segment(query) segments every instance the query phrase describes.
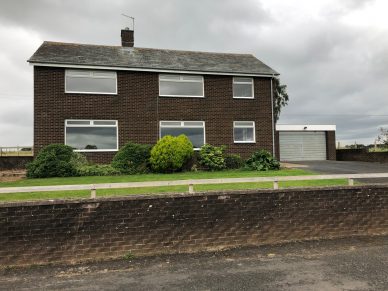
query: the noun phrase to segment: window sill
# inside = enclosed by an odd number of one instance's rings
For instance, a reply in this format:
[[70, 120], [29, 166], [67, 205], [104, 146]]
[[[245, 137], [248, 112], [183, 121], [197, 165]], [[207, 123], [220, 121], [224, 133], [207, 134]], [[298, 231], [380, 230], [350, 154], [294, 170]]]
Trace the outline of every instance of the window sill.
[[256, 98], [252, 97], [233, 97], [233, 99], [249, 99], [253, 100]]
[[117, 152], [118, 150], [119, 149], [106, 150], [102, 149], [98, 150], [99, 149], [94, 149], [86, 150], [88, 149], [84, 149], [82, 150], [72, 150], [75, 152]]
[[166, 97], [181, 98], [205, 98], [205, 96], [192, 96], [176, 95], [159, 95], [159, 97]]
[[234, 143], [239, 144], [254, 144], [257, 142], [255, 141], [234, 141]]
[[65, 91], [65, 94], [74, 94], [91, 95], [110, 95], [115, 96], [119, 94], [117, 93], [109, 93], [93, 92], [83, 92], [69, 91]]

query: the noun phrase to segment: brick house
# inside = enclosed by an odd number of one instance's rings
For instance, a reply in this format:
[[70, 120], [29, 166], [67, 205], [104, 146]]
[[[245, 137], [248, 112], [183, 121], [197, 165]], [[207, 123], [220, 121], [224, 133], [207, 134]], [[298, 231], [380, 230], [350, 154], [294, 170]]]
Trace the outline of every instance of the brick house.
[[35, 154], [43, 147], [52, 143], [65, 143], [82, 152], [92, 161], [102, 163], [109, 162], [118, 149], [129, 141], [139, 143], [154, 144], [161, 136], [185, 134], [190, 138], [195, 148], [207, 143], [227, 146], [228, 152], [240, 154], [244, 157], [261, 148], [274, 152], [274, 128], [272, 104], [272, 78], [278, 73], [250, 54], [235, 54], [141, 48], [134, 47], [133, 31], [126, 29], [121, 31], [122, 46], [111, 46], [48, 42], [44, 42], [28, 61], [34, 68], [34, 144]]

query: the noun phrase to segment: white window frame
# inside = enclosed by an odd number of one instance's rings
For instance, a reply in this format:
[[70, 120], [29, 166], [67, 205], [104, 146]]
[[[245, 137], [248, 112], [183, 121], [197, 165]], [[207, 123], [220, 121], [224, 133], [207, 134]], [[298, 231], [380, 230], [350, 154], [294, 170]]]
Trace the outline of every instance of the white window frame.
[[[187, 77], [192, 77], [190, 76], [197, 77], [199, 76], [197, 75], [193, 75], [177, 74], [159, 74], [159, 96], [164, 97], [174, 97], [193, 98], [204, 98], [204, 78], [201, 74], [201, 81], [191, 80], [183, 80], [182, 78], [186, 76]], [[202, 82], [202, 95], [173, 95], [161, 94], [160, 89], [160, 81], [179, 82], [191, 82], [198, 83]], [[166, 79], [162, 79], [164, 75], [177, 76], [179, 76], [179, 80]]]
[[[111, 73], [113, 72], [114, 73], [114, 77], [101, 76], [94, 76], [94, 73], [100, 73], [105, 71], [103, 70], [94, 70], [66, 69], [65, 72], [65, 93], [87, 94], [106, 95], [117, 95], [118, 90], [117, 79], [117, 72], [108, 70], [110, 71], [104, 70]], [[106, 79], [108, 78], [115, 79], [115, 92], [102, 92], [94, 91], [96, 92], [90, 91], [87, 92], [83, 91], [75, 91], [67, 90], [67, 77], [69, 76], [73, 76], [77, 78], [96, 78], [94, 79], [102, 78]], [[78, 72], [76, 71], [89, 72], [89, 76], [72, 74], [72, 72]]]
[[233, 98], [236, 99], [254, 99], [254, 78], [249, 78], [251, 79], [251, 82], [247, 82], [235, 81], [236, 78], [248, 78], [250, 77], [233, 77], [233, 82], [232, 86], [234, 86], [234, 84], [251, 84], [252, 90], [252, 96], [244, 97], [238, 96], [234, 96], [234, 88], [232, 87], [233, 94]]
[[[176, 121], [170, 120], [166, 121], [164, 120], [159, 122], [159, 139], [161, 139], [161, 133], [162, 127], [174, 128], [203, 128], [204, 138], [203, 138], [204, 143], [202, 144], [206, 144], [206, 134], [205, 121]], [[190, 122], [201, 122], [202, 124], [202, 126], [194, 125], [190, 125], [189, 126]], [[173, 125], [163, 126], [162, 125], [162, 123], [174, 123]], [[195, 147], [192, 149], [196, 150], [200, 150], [200, 148], [195, 148]], [[180, 123], [180, 125], [176, 125], [176, 123]], [[185, 123], [188, 123], [188, 125], [185, 125]]]
[[[234, 143], [256, 143], [256, 137], [255, 122], [253, 121], [234, 121], [233, 124], [233, 137]], [[236, 128], [253, 128], [253, 141], [236, 141], [234, 133], [234, 129]], [[238, 122], [252, 122], [252, 126], [246, 126], [248, 125], [241, 126], [243, 125], [237, 125]]]
[[[67, 119], [65, 120], [65, 124], [64, 137], [65, 145], [67, 145], [66, 136], [66, 128], [69, 127], [116, 127], [116, 145], [117, 145], [115, 149], [84, 149], [78, 150], [80, 149], [74, 149], [75, 152], [111, 152], [118, 151], [119, 147], [119, 138], [118, 125], [118, 121], [116, 120], [98, 120], [78, 119]], [[115, 124], [113, 125], [97, 125], [93, 124], [97, 121], [98, 122], [115, 122]], [[88, 121], [90, 125], [86, 124], [68, 124], [69, 121], [74, 122], [84, 122]]]

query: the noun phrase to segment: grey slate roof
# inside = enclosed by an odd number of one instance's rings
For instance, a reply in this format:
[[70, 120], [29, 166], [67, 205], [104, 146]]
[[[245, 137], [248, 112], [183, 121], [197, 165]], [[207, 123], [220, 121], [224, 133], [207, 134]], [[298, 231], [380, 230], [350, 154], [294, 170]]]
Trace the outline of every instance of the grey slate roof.
[[262, 62], [250, 54], [215, 53], [192, 51], [185, 51], [161, 49], [141, 48], [135, 47], [131, 48], [127, 47], [79, 44], [52, 42], [44, 42], [28, 61], [31, 63], [40, 63], [70, 65], [100, 66], [159, 70], [184, 71], [198, 71], [212, 73], [231, 73], [248, 74], [277, 75], [278, 73]]

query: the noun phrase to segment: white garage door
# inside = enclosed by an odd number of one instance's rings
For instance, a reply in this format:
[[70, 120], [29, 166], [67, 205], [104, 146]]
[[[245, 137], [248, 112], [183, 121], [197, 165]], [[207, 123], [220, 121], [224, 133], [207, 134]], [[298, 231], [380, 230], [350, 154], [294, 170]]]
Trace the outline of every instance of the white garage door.
[[326, 160], [326, 136], [325, 132], [315, 132], [279, 132], [280, 150], [280, 161], [292, 161], [315, 160]]

